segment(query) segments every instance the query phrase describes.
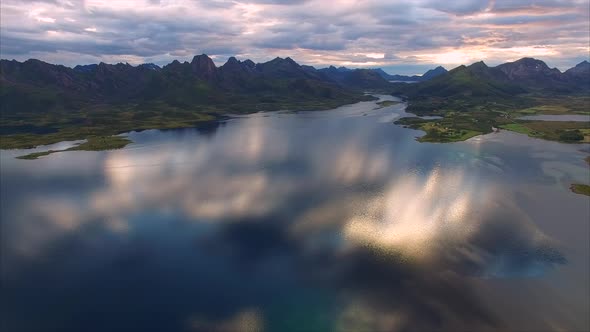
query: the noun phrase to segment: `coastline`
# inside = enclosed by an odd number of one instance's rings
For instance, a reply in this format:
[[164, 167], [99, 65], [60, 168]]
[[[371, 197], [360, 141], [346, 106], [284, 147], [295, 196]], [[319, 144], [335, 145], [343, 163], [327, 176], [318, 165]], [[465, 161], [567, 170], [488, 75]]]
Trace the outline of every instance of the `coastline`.
[[52, 150], [38, 151], [16, 157], [17, 159], [34, 160], [54, 153], [68, 151], [104, 151], [120, 149], [134, 142], [122, 135], [131, 132], [140, 132], [146, 130], [171, 130], [187, 128], [205, 128], [230, 119], [234, 116], [252, 114], [260, 112], [270, 112], [287, 109], [292, 112], [315, 111], [321, 111], [328, 110], [365, 101], [374, 101], [378, 99], [372, 95], [365, 94], [353, 100], [344, 100], [329, 102], [316, 103], [312, 101], [295, 104], [284, 104], [274, 109], [267, 105], [262, 109], [252, 109], [248, 108], [240, 114], [230, 113], [202, 113], [196, 115], [205, 117], [195, 122], [188, 121], [183, 123], [172, 118], [163, 120], [158, 124], [140, 124], [120, 129], [94, 128], [90, 133], [84, 128], [71, 127], [63, 132], [50, 133], [42, 135], [34, 134], [0, 135], [0, 150], [28, 150], [37, 149], [64, 142], [85, 140], [69, 148]]
[[[62, 142], [84, 140], [111, 137], [135, 131], [140, 131], [153, 129], [164, 130], [171, 130], [185, 128], [197, 128], [210, 125], [231, 118], [233, 113], [229, 112], [215, 112], [207, 113], [187, 112], [187, 116], [198, 117], [194, 118], [181, 119], [170, 117], [159, 118], [157, 123], [150, 121], [142, 121], [129, 125], [122, 123], [113, 123], [113, 126], [104, 126], [84, 127], [70, 126], [56, 132], [41, 134], [26, 133], [9, 135], [0, 135], [0, 150], [24, 150], [33, 149]], [[323, 111], [363, 101], [375, 100], [373, 96], [362, 95], [355, 99], [324, 102], [317, 102], [311, 101], [294, 104], [266, 105], [260, 108], [245, 108], [240, 114], [246, 115], [261, 112], [275, 111], [279, 109], [287, 109], [291, 111]], [[109, 150], [113, 148], [107, 145], [102, 150], [99, 145], [94, 147], [91, 151]], [[81, 143], [79, 150], [86, 150]], [[117, 148], [122, 148], [130, 142]]]

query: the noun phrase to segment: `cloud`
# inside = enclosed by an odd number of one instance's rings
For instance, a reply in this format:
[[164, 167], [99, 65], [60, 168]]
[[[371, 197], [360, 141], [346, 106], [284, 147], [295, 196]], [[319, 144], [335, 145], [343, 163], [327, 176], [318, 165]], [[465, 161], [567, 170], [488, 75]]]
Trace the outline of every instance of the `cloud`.
[[[2, 2], [1, 23], [2, 58], [26, 59], [32, 57], [68, 65], [77, 65], [82, 58], [96, 61], [119, 62], [123, 58], [134, 59], [133, 63], [150, 62], [165, 64], [176, 58], [187, 61], [195, 54], [210, 53], [221, 65], [231, 54], [261, 62], [280, 56], [291, 56], [300, 62], [316, 66], [337, 65], [377, 66], [410, 70], [407, 66], [424, 65], [454, 65], [460, 62], [484, 59], [487, 63], [494, 64], [529, 55], [525, 50], [540, 47], [547, 49], [544, 59], [563, 70], [588, 57], [589, 1], [531, 1], [521, 0], [484, 2], [472, 0], [445, 2], [425, 0], [411, 2], [376, 0], [341, 0], [337, 1], [303, 0], [280, 1], [276, 0], [240, 1], [218, 0], [196, 1], [183, 0], [137, 1], [67, 0], [41, 1], [6, 0]], [[365, 62], [354, 61], [354, 54], [391, 54], [396, 56]], [[462, 54], [457, 58], [435, 57], [442, 52]]]

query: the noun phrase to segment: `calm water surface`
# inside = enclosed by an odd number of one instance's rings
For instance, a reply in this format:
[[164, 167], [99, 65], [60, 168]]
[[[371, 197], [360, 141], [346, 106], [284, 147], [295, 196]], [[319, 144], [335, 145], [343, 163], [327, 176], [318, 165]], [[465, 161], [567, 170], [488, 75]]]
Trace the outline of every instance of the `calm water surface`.
[[205, 128], [129, 133], [134, 143], [122, 150], [106, 152], [61, 152], [34, 161], [13, 159], [24, 151], [1, 151], [1, 331], [492, 331], [589, 330], [589, 198], [569, 192], [571, 182], [589, 183], [590, 173], [583, 160], [589, 152], [589, 145], [570, 145], [543, 141], [504, 131], [453, 144], [416, 143], [419, 132], [391, 124], [404, 113], [404, 104], [375, 110], [376, 102], [365, 102], [328, 111], [291, 114], [284, 112], [247, 115]]

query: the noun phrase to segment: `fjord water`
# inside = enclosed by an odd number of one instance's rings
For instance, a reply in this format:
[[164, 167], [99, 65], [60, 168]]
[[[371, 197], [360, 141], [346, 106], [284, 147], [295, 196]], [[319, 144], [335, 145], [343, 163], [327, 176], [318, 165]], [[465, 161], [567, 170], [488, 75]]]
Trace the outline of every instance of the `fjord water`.
[[4, 331], [402, 331], [449, 330], [585, 330], [589, 329], [589, 199], [569, 192], [570, 183], [588, 183], [590, 174], [584, 161], [589, 145], [570, 145], [538, 140], [505, 131], [451, 144], [431, 144], [414, 141], [420, 132], [394, 125], [391, 121], [405, 113], [403, 104], [378, 109], [375, 102], [364, 102], [327, 111], [263, 113], [237, 117], [204, 128], [128, 133], [134, 143], [121, 150], [105, 152], [61, 152], [36, 160], [16, 160], [24, 151], [1, 151], [1, 320]]

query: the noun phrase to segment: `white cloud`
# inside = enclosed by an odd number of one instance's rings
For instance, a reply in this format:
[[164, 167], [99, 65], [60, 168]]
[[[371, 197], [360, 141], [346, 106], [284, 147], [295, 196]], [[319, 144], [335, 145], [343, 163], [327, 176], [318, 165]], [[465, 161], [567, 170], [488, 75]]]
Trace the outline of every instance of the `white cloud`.
[[[80, 59], [93, 58], [116, 63], [124, 56], [137, 58], [139, 62], [167, 63], [173, 59], [188, 60], [195, 54], [206, 53], [215, 56], [221, 64], [228, 56], [248, 57], [259, 63], [277, 56], [290, 56], [303, 63], [319, 66], [329, 65], [364, 66], [400, 66], [418, 64], [453, 66], [483, 59], [491, 65], [524, 56], [538, 56], [563, 70], [588, 57], [589, 1], [535, 1], [518, 0], [507, 2], [464, 1], [445, 3], [424, 0], [411, 2], [377, 0], [371, 1], [306, 1], [190, 0], [134, 1], [123, 0], [109, 1], [98, 0], [44, 1], [3, 0], [1, 13], [2, 43], [2, 57], [23, 60], [34, 57], [70, 65], [78, 64]], [[68, 38], [56, 40], [47, 33], [48, 29]]]

